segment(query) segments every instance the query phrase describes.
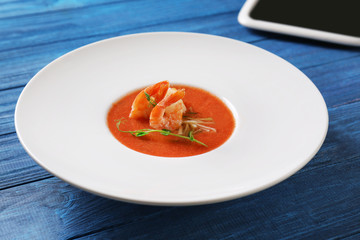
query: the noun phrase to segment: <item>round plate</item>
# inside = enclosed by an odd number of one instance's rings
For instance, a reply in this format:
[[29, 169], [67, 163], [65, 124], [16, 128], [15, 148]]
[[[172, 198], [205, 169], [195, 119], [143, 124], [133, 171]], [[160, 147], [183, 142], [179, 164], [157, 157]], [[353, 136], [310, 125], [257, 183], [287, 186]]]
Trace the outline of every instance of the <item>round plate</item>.
[[[20, 96], [15, 110], [15, 125], [20, 140], [25, 149], [36, 162], [52, 174], [75, 186], [99, 195], [123, 201], [159, 205], [190, 205], [217, 202], [240, 197], [265, 189], [287, 178], [306, 164], [317, 152], [324, 140], [328, 125], [328, 114], [324, 100], [314, 84], [300, 71], [284, 60], [268, 52], [243, 42], [216, 36], [202, 34], [165, 32], [129, 35], [96, 42], [71, 52], [52, 62], [31, 79]], [[233, 134], [227, 142], [213, 151], [197, 156], [181, 158], [169, 158], [146, 155], [129, 149], [116, 140], [107, 128], [106, 117], [111, 104], [130, 91], [162, 80], [168, 80], [172, 83], [196, 86], [209, 91], [221, 98], [233, 111], [236, 121], [236, 127]]]

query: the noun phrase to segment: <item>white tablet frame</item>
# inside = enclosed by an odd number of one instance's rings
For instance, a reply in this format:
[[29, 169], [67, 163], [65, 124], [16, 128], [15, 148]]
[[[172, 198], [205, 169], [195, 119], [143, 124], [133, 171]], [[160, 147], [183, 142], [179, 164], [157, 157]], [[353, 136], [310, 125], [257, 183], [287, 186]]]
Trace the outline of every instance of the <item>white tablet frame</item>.
[[260, 0], [247, 0], [243, 6], [239, 13], [238, 18], [239, 23], [247, 27], [259, 30], [263, 30], [273, 32], [307, 38], [329, 42], [346, 45], [360, 47], [360, 38], [341, 34], [334, 33], [318, 30], [311, 29], [278, 23], [265, 21], [261, 20], [257, 20], [250, 17], [250, 13], [256, 4]]

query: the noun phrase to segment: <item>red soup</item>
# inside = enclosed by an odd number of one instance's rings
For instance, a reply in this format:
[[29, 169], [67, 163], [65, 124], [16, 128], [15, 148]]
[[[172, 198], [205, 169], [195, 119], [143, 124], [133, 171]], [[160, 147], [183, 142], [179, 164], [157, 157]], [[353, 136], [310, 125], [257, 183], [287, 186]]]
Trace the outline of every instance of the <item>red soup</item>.
[[137, 90], [128, 94], [113, 104], [108, 114], [107, 119], [108, 126], [111, 132], [116, 139], [129, 148], [139, 152], [155, 156], [170, 157], [182, 157], [198, 155], [208, 152], [222, 145], [231, 135], [235, 127], [235, 121], [231, 111], [219, 98], [204, 90], [193, 87], [178, 85], [172, 86], [178, 89], [185, 88], [185, 97], [182, 99], [188, 111], [184, 115], [199, 119], [212, 119], [212, 124], [205, 124], [216, 131], [201, 131], [192, 135], [195, 139], [205, 144], [206, 146], [190, 140], [169, 135], [165, 136], [157, 132], [153, 132], [144, 136], [136, 136], [122, 131], [132, 131], [142, 129], [150, 129], [149, 123], [149, 119], [130, 119], [129, 114], [131, 110], [132, 103], [137, 95], [142, 90]]

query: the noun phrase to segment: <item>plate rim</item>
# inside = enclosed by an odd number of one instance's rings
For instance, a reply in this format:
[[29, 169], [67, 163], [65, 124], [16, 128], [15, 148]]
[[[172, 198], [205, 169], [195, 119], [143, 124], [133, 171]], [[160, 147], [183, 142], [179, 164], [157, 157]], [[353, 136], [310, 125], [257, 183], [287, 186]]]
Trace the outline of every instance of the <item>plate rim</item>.
[[[18, 98], [15, 108], [14, 120], [16, 133], [22, 146], [29, 156], [40, 166], [54, 176], [71, 185], [96, 195], [124, 202], [148, 205], [163, 206], [187, 206], [209, 204], [227, 201], [246, 196], [265, 190], [283, 181], [293, 175], [305, 166], [318, 152], [322, 146], [326, 138], [329, 125], [329, 115], [326, 103], [321, 93], [314, 83], [301, 71], [295, 66], [286, 60], [266, 50], [246, 42], [222, 36], [201, 33], [185, 32], [160, 31], [158, 32], [150, 32], [130, 34], [108, 38], [97, 41], [81, 46], [66, 53], [54, 59], [39, 70], [27, 83]], [[21, 103], [24, 93], [35, 80], [34, 80], [39, 74], [50, 66], [56, 63], [66, 56], [73, 54], [80, 50], [110, 41], [120, 39], [148, 35], [156, 35], [158, 34], [176, 34], [192, 36], [193, 35], [199, 35], [205, 37], [211, 37], [220, 38], [233, 41], [239, 43], [259, 49], [265, 53], [270, 54], [274, 57], [278, 58], [290, 65], [299, 72], [304, 75], [320, 97], [321, 97], [323, 106], [326, 111], [324, 130], [325, 129], [321, 140], [318, 145], [309, 157], [303, 160], [295, 167], [290, 171], [273, 181], [268, 182], [252, 190], [238, 193], [238, 192], [221, 197], [206, 198], [206, 200], [180, 201], [151, 201], [126, 197], [116, 196], [91, 189], [68, 179], [48, 168], [42, 161], [38, 160], [28, 147], [21, 135], [18, 125], [18, 119], [19, 103]]]

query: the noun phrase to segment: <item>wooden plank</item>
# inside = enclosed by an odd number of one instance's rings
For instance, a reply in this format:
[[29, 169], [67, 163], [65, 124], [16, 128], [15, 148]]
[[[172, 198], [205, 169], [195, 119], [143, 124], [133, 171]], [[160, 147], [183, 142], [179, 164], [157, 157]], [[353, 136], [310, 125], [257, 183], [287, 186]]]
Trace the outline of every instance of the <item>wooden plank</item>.
[[[175, 26], [181, 27], [183, 21], [192, 21], [195, 26], [198, 19], [205, 18], [211, 19], [211, 16], [216, 16], [223, 15], [230, 12], [238, 12], [244, 1], [237, 1], [236, 3], [226, 4], [226, 2], [218, 0], [212, 1], [183, 1], [177, 4], [171, 1], [138, 0], [140, 1], [113, 2], [84, 7], [78, 7], [59, 12], [42, 9], [38, 10], [34, 7], [34, 11], [41, 11], [43, 14], [29, 14], [22, 17], [2, 19], [2, 27], [0, 30], [4, 31], [4, 37], [1, 39], [0, 50], [15, 49], [40, 45], [49, 43], [67, 41], [97, 35], [116, 35], [120, 31], [129, 31], [133, 29], [162, 25], [171, 23]], [[240, 26], [235, 19], [229, 24]], [[209, 23], [206, 26], [211, 27]]]
[[15, 88], [13, 89], [9, 89], [5, 91], [0, 91], [0, 135], [5, 134], [11, 133], [15, 132], [14, 121], [14, 113], [17, 100], [20, 95], [22, 88]]
[[29, 1], [15, 0], [13, 1], [4, 1], [0, 2], [0, 19], [13, 18], [20, 18], [26, 16], [31, 16], [44, 14], [56, 12], [61, 11], [71, 10], [75, 9], [82, 8], [97, 6], [114, 2], [115, 1], [103, 0], [96, 0], [92, 1], [87, 0], [77, 1], [50, 1], [52, 0], [45, 1], [37, 0]]
[[353, 57], [323, 65], [320, 65], [312, 68], [308, 68], [304, 69], [304, 73], [313, 81], [323, 95], [328, 107], [335, 107], [339, 105], [345, 104], [360, 100], [360, 57]]
[[192, 207], [152, 207], [118, 202], [95, 196], [72, 187], [57, 178], [53, 178], [3, 190], [0, 195], [0, 224], [0, 233], [0, 238], [9, 239], [15, 236], [22, 238], [31, 238], [40, 233], [48, 239], [103, 239], [119, 237], [126, 239], [146, 239], [150, 238], [161, 239], [200, 239], [204, 238], [229, 239], [299, 239], [303, 238], [324, 239], [343, 236], [343, 234], [358, 234], [358, 227], [360, 216], [360, 183], [358, 179], [360, 172], [360, 155], [358, 148], [360, 141], [360, 125], [356, 123], [360, 109], [360, 101], [330, 109], [330, 126], [328, 136], [323, 147], [314, 159], [303, 169], [287, 180], [269, 189], [247, 197], [223, 203]]
[[[0, 223], [8, 223], [6, 224], [0, 224], [0, 239], [15, 239], [22, 238], [35, 239], [40, 235], [45, 239], [66, 239], [72, 236], [76, 232], [90, 231], [97, 228], [98, 225], [110, 225], [115, 221], [124, 221], [119, 218], [120, 215], [126, 218], [135, 219], [144, 215], [151, 215], [162, 209], [161, 207], [148, 207], [140, 206], [118, 202], [95, 196], [72, 187], [65, 183], [55, 178], [20, 186], [12, 190], [9, 189], [1, 191], [0, 200]], [[98, 221], [87, 221], [90, 219], [95, 220], [97, 217]], [[82, 228], [77, 230], [78, 226]]]
[[20, 185], [26, 183], [50, 177], [53, 176], [47, 172], [34, 162], [21, 146], [19, 141], [15, 133], [10, 134], [2, 135], [0, 139], [0, 160], [0, 190]]
[[298, 68], [302, 70], [309, 68], [313, 68], [316, 66], [324, 65], [336, 62], [340, 60], [343, 60], [360, 56], [360, 49], [353, 47], [349, 47], [338, 45], [302, 39], [300, 38], [288, 37], [277, 35], [269, 35], [269, 37], [272, 36], [271, 41], [263, 40], [259, 42], [253, 44], [271, 52], [278, 56], [283, 58], [291, 63]]

